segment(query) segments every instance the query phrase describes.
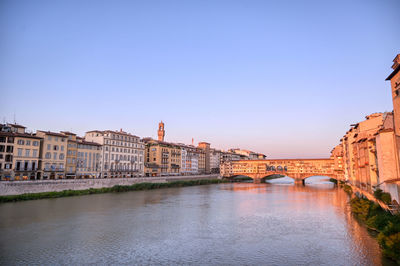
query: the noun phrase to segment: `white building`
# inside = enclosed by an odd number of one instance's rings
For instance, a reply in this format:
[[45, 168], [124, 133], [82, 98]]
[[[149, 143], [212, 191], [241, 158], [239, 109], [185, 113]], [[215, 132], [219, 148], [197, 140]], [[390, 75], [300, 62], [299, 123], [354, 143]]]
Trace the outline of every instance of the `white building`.
[[221, 151], [213, 149], [210, 152], [210, 169], [211, 173], [219, 173], [220, 171], [221, 155]]
[[97, 130], [86, 132], [85, 136], [85, 140], [95, 142], [103, 145], [101, 160], [101, 178], [108, 178], [136, 177], [144, 175], [144, 144], [139, 137], [125, 132], [121, 130], [119, 131], [114, 131], [110, 130], [102, 131]]
[[101, 167], [102, 145], [94, 142], [88, 142], [78, 137], [77, 142], [77, 148], [76, 171], [76, 178], [100, 178], [101, 174]]
[[178, 144], [181, 148], [181, 169], [180, 173], [183, 175], [191, 175], [198, 174], [199, 170], [199, 155], [197, 151], [196, 147], [188, 145], [182, 144]]

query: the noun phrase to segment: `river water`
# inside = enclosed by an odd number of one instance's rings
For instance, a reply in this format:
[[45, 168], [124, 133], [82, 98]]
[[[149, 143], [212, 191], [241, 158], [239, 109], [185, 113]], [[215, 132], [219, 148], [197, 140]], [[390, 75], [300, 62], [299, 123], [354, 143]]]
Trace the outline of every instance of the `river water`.
[[351, 215], [346, 194], [321, 177], [310, 178], [305, 186], [294, 184], [290, 178], [286, 177], [270, 181], [266, 184], [235, 183], [120, 193], [114, 193], [0, 204], [0, 265], [104, 264], [167, 265], [183, 264], [222, 265], [384, 265], [391, 263], [383, 259], [377, 242]]

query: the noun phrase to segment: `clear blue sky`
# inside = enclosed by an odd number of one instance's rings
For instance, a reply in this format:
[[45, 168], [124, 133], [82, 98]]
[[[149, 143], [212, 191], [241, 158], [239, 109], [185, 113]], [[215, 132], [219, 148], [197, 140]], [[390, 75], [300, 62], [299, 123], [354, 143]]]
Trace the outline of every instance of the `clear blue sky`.
[[390, 84], [384, 80], [390, 73], [392, 60], [400, 50], [400, 0], [326, 1], [219, 1], [170, 1], [166, 0], [154, 1], [108, 1], [0, 0], [0, 118], [12, 121], [15, 113], [17, 122], [33, 130], [71, 130], [81, 135], [86, 131], [96, 129], [123, 129], [142, 137], [156, 137], [157, 123], [162, 119], [166, 124], [166, 140], [176, 142], [207, 141], [217, 148], [239, 147], [265, 153], [270, 157], [326, 157], [352, 123], [363, 120], [366, 115], [375, 112], [392, 110]]

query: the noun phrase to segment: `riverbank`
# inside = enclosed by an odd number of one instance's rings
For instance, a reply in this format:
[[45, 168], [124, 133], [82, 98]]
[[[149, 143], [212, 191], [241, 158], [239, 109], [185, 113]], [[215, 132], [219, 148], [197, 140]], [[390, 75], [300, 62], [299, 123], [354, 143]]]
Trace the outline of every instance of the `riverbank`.
[[148, 190], [165, 188], [180, 187], [214, 184], [230, 182], [225, 180], [217, 179], [198, 179], [196, 180], [183, 180], [166, 182], [158, 183], [154, 182], [152, 183], [146, 182], [138, 183], [131, 185], [116, 185], [112, 187], [95, 188], [91, 188], [82, 190], [68, 190], [47, 192], [37, 193], [27, 193], [18, 195], [14, 195], [0, 196], [0, 203], [12, 202], [30, 200], [65, 197], [85, 195], [105, 193], [116, 192], [122, 192], [144, 190]]
[[187, 180], [214, 179], [220, 178], [218, 174], [213, 174], [211, 175], [176, 176], [149, 177], [129, 178], [117, 178], [95, 179], [68, 179], [46, 180], [24, 181], [4, 181], [0, 182], [0, 196], [14, 195], [18, 195], [32, 193], [57, 192], [67, 190], [84, 190], [92, 188], [108, 188], [120, 185], [128, 186], [139, 183], [163, 183], [172, 181]]
[[381, 207], [378, 200], [374, 200], [362, 197], [360, 193], [356, 194], [352, 186], [345, 184], [341, 184], [338, 186], [342, 187], [351, 198], [350, 203], [352, 213], [369, 229], [377, 232], [377, 240], [382, 249], [384, 256], [393, 260], [400, 266], [400, 214], [393, 215], [389, 212]]

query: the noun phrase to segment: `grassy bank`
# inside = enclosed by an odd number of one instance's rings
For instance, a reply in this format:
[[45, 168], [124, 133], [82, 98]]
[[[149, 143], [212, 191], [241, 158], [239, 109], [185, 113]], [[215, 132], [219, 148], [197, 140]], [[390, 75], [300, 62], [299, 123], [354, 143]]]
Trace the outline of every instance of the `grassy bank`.
[[92, 188], [84, 190], [67, 190], [56, 192], [29, 193], [20, 195], [0, 196], [0, 203], [42, 199], [85, 195], [115, 192], [122, 192], [143, 190], [147, 190], [164, 188], [181, 187], [203, 185], [223, 183], [228, 182], [223, 180], [217, 179], [203, 179], [201, 180], [179, 181], [168, 182], [166, 183], [139, 183], [131, 185], [118, 185], [108, 188]]
[[382, 248], [383, 254], [387, 257], [392, 259], [400, 265], [400, 214], [393, 215], [383, 210], [380, 206], [373, 202], [363, 198], [353, 197], [350, 202], [352, 212], [356, 215], [357, 218], [367, 225], [367, 227], [378, 232], [377, 238], [379, 243]]

